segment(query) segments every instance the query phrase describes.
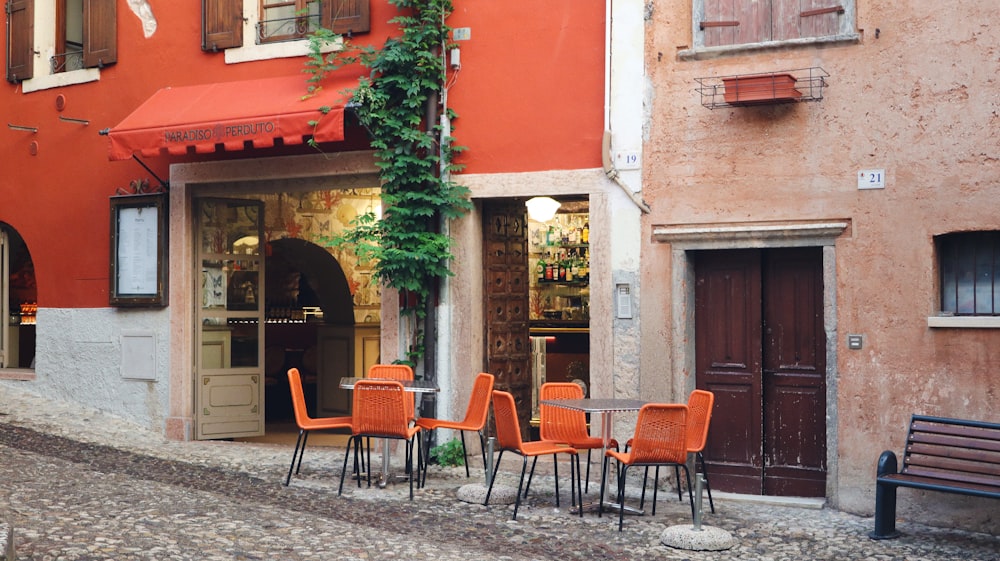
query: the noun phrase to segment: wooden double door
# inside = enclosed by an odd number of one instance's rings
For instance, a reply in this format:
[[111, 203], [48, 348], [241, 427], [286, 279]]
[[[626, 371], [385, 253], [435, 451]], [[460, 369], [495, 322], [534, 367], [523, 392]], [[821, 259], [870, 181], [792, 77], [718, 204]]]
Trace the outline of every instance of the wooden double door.
[[696, 386], [714, 392], [716, 399], [705, 456], [713, 489], [748, 494], [820, 497], [826, 494], [826, 343], [823, 314], [822, 251], [821, 247], [698, 251], [693, 254], [696, 279], [695, 300]]

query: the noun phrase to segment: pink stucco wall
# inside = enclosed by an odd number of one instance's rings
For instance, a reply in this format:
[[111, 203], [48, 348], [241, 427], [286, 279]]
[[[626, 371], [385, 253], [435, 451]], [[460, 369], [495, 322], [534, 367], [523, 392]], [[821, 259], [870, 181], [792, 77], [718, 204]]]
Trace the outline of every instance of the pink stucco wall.
[[[946, 10], [933, 3], [886, 0], [858, 2], [855, 26], [858, 40], [696, 57], [682, 56], [693, 44], [691, 0], [656, 1], [646, 26], [646, 61], [650, 92], [648, 140], [644, 148], [644, 198], [654, 210], [645, 218], [644, 231], [666, 226], [839, 220], [849, 224], [834, 244], [836, 285], [831, 381], [837, 391], [828, 422], [834, 445], [828, 500], [846, 510], [869, 515], [874, 508], [874, 468], [880, 451], [891, 448], [900, 456], [909, 416], [915, 413], [1000, 421], [1000, 329], [929, 328], [928, 317], [938, 313], [937, 282], [933, 236], [950, 231], [1000, 228], [1000, 98], [997, 75], [1000, 64], [1000, 17], [992, 4], [966, 0], [950, 3]], [[695, 78], [779, 71], [819, 66], [830, 75], [822, 102], [709, 110], [701, 105]], [[648, 235], [643, 247], [644, 377], [693, 377], [669, 352], [693, 341], [671, 341], [672, 303], [684, 295], [671, 293], [672, 248]], [[996, 503], [902, 490], [898, 516], [948, 524], [950, 520], [997, 534]], [[885, 190], [858, 190], [858, 170], [884, 168], [887, 177]], [[864, 334], [863, 350], [847, 350], [847, 333]]]

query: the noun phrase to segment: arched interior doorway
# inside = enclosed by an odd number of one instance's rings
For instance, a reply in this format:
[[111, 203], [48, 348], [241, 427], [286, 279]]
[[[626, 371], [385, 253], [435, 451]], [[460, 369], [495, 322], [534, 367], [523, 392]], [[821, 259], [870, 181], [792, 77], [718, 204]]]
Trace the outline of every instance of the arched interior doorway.
[[33, 262], [29, 251], [24, 241], [15, 229], [4, 223], [0, 223], [0, 290], [2, 294], [0, 298], [0, 316], [3, 320], [0, 329], [0, 368], [11, 369], [34, 369], [35, 357], [35, 318], [37, 310], [37, 292]]
[[[338, 261], [324, 248], [305, 240], [294, 238], [285, 238], [272, 241], [266, 251], [265, 300], [268, 311], [265, 332], [265, 388], [266, 420], [270, 429], [277, 430], [294, 420], [286, 372], [290, 368], [298, 368], [302, 376], [308, 410], [312, 416], [317, 416], [320, 408], [318, 388], [320, 383], [333, 392], [337, 382], [335, 369], [321, 369], [322, 338], [329, 332], [351, 332], [355, 322], [353, 299], [347, 277]], [[349, 357], [335, 357], [346, 361]], [[303, 314], [292, 313], [301, 310]]]

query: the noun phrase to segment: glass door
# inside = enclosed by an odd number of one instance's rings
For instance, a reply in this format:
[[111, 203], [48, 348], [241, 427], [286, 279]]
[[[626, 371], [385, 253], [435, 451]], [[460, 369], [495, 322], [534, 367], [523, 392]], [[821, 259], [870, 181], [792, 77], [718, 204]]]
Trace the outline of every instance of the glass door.
[[196, 263], [200, 267], [196, 289], [196, 320], [197, 324], [196, 359], [196, 439], [212, 439], [255, 436], [264, 435], [263, 342], [264, 338], [263, 273], [263, 207], [260, 201], [221, 199], [196, 199]]

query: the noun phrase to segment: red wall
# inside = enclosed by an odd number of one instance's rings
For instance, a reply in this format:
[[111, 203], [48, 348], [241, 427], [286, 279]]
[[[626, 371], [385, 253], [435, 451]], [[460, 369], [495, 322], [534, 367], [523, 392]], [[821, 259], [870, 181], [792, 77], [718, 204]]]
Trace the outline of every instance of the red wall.
[[[18, 84], [0, 84], [0, 121], [39, 128], [37, 133], [0, 129], [0, 221], [11, 225], [25, 240], [35, 264], [40, 307], [103, 307], [108, 305], [109, 197], [136, 178], [153, 178], [135, 161], [109, 162], [106, 138], [97, 131], [114, 126], [159, 88], [300, 73], [304, 59], [286, 59], [226, 65], [223, 54], [200, 51], [200, 14], [197, 2], [164, 2], [152, 4], [159, 27], [150, 39], [143, 38], [140, 22], [121, 1], [118, 5], [118, 63], [102, 70], [100, 81], [23, 94]], [[463, 68], [450, 92], [450, 104], [461, 117], [454, 123], [458, 142], [469, 149], [462, 159], [468, 174], [599, 167], [603, 116], [604, 0], [547, 0], [542, 11], [531, 1], [473, 2], [458, 0], [449, 25], [472, 28], [471, 40], [461, 42]], [[374, 1], [371, 8], [373, 32], [356, 40], [381, 45], [394, 28], [385, 23], [396, 14], [395, 8]], [[196, 160], [196, 156], [143, 159], [159, 176], [167, 180], [169, 163]], [[252, 151], [197, 157], [201, 159], [264, 157], [276, 152]], [[89, 125], [61, 122], [59, 116], [89, 120]], [[56, 110], [57, 95], [65, 97], [65, 110]], [[37, 142], [37, 156], [29, 153], [31, 142]], [[527, 18], [513, 17], [533, 10], [538, 13]]]

